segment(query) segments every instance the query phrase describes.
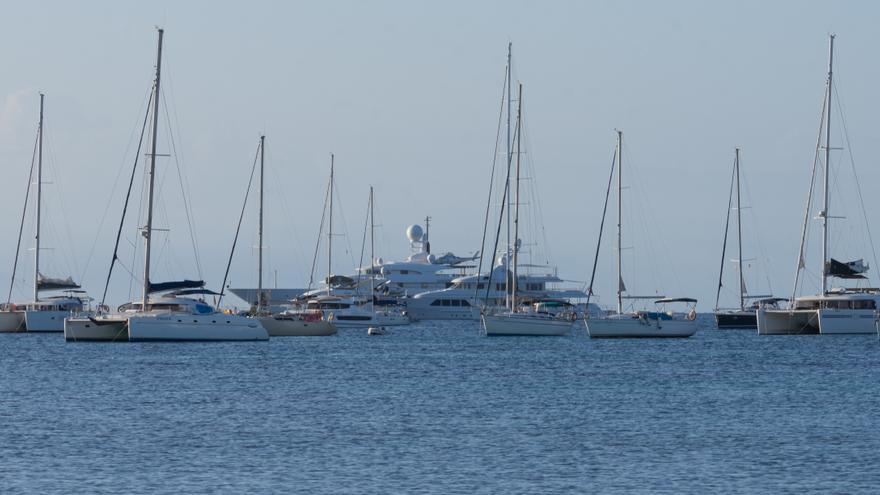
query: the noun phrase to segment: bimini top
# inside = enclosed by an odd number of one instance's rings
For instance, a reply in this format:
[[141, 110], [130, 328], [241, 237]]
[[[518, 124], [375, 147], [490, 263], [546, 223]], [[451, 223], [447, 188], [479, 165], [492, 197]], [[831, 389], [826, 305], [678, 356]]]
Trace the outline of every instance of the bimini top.
[[691, 298], [663, 298], [658, 300], [654, 300], [655, 304], [660, 304], [680, 302], [685, 303], [691, 303], [696, 304], [698, 300]]

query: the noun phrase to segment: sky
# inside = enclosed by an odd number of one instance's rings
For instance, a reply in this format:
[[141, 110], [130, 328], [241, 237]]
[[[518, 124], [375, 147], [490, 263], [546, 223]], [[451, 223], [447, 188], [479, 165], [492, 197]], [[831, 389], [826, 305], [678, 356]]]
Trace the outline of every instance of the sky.
[[[220, 286], [260, 134], [267, 135], [266, 244], [268, 285], [294, 287], [307, 285], [326, 189], [330, 153], [336, 156], [338, 253], [334, 255], [334, 272], [349, 273], [358, 262], [369, 186], [375, 186], [378, 256], [398, 260], [410, 254], [404, 228], [430, 215], [433, 250], [466, 255], [480, 249], [508, 44], [513, 43], [514, 78], [522, 84], [528, 158], [541, 208], [542, 247], [563, 279], [584, 283], [590, 276], [617, 128], [624, 131], [624, 279], [631, 293], [697, 297], [703, 311], [714, 306], [734, 147], [740, 147], [747, 202], [743, 211], [749, 291], [791, 294], [826, 76], [829, 33], [836, 33], [835, 82], [845, 120], [835, 111], [832, 127], [834, 201], [832, 256], [874, 262], [851, 169], [855, 166], [869, 225], [874, 228], [880, 200], [866, 185], [877, 183], [880, 67], [876, 62], [880, 5], [874, 2], [688, 2], [684, 1], [418, 2], [4, 2], [0, 38], [0, 170], [6, 184], [0, 202], [6, 224], [0, 236], [0, 281], [8, 285], [35, 136], [40, 90], [46, 97], [44, 275], [74, 275], [93, 296], [101, 296], [154, 67], [157, 25], [165, 29], [163, 84], [171, 132], [160, 130], [159, 159], [162, 207], [155, 280], [203, 277], [213, 289]], [[233, 286], [254, 286], [256, 281], [256, 212], [250, 204], [229, 279]], [[601, 304], [614, 304], [613, 215], [606, 225], [595, 288]], [[110, 285], [109, 302], [127, 301], [141, 269], [128, 253]], [[13, 300], [26, 300], [32, 271], [32, 228], [28, 222]], [[196, 267], [185, 209], [191, 209], [200, 269]], [[138, 241], [133, 220], [122, 237], [125, 249]], [[138, 214], [143, 172], [139, 172], [131, 211]], [[811, 258], [813, 277], [803, 290], [814, 291], [819, 262]]]

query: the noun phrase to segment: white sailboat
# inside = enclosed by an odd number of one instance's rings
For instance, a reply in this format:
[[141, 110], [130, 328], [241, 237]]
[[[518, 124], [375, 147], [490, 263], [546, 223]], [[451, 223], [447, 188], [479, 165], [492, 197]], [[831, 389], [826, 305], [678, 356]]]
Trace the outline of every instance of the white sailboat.
[[[873, 334], [877, 332], [878, 310], [880, 306], [880, 290], [873, 288], [864, 289], [852, 288], [829, 288], [828, 278], [853, 279], [864, 279], [869, 266], [861, 260], [846, 263], [835, 260], [829, 254], [830, 219], [834, 218], [830, 212], [830, 191], [832, 184], [830, 180], [831, 124], [831, 115], [833, 88], [833, 73], [834, 35], [829, 36], [829, 59], [825, 99], [823, 107], [824, 127], [820, 123], [819, 142], [824, 132], [824, 157], [823, 204], [818, 216], [822, 224], [821, 292], [816, 295], [793, 297], [789, 309], [758, 308], [757, 313], [757, 330], [760, 335], [823, 334]], [[804, 264], [805, 246], [813, 189], [812, 181], [805, 211], [802, 236], [794, 287], [796, 293]], [[814, 181], [819, 157], [820, 146], [818, 142], [812, 172]]]
[[522, 105], [522, 87], [520, 83], [516, 126], [517, 132], [516, 141], [517, 149], [514, 209], [514, 238], [512, 272], [508, 302], [508, 306], [505, 311], [492, 313], [484, 312], [481, 316], [482, 326], [487, 336], [564, 336], [570, 333], [577, 319], [565, 314], [558, 314], [534, 311], [531, 306], [525, 309], [519, 304], [517, 288], [518, 276], [518, 254], [520, 249], [519, 230], [520, 181]]
[[259, 148], [260, 158], [260, 196], [258, 236], [259, 240], [258, 251], [258, 296], [254, 311], [255, 316], [266, 330], [270, 336], [329, 336], [337, 333], [336, 327], [332, 322], [325, 319], [321, 313], [311, 312], [284, 312], [272, 314], [268, 311], [265, 304], [266, 300], [263, 290], [263, 249], [264, 207], [264, 174], [265, 136], [261, 136]]
[[[40, 93], [40, 103], [37, 150], [36, 178], [32, 184], [36, 186], [35, 217], [35, 234], [33, 288], [33, 301], [21, 304], [11, 304], [12, 293], [19, 252], [17, 248], [9, 294], [6, 304], [0, 310], [0, 332], [62, 332], [64, 318], [75, 312], [83, 311], [84, 301], [87, 297], [79, 290], [80, 286], [69, 277], [65, 279], [45, 277], [40, 270], [41, 236], [43, 138], [44, 130], [44, 94]], [[45, 298], [40, 297], [41, 291], [67, 291], [66, 295], [58, 295]], [[18, 246], [20, 247], [21, 233], [20, 229]], [[22, 228], [24, 220], [24, 211], [22, 217]], [[33, 179], [33, 167], [30, 175]], [[27, 209], [27, 198], [25, 202]]]
[[[660, 306], [657, 311], [624, 312], [623, 299], [642, 299], [646, 297], [624, 296], [626, 290], [622, 276], [622, 196], [622, 132], [617, 130], [617, 193], [617, 276], [618, 280], [616, 313], [597, 317], [586, 317], [585, 321], [588, 333], [591, 338], [670, 338], [689, 337], [697, 331], [695, 305], [697, 301], [691, 298], [660, 298], [654, 301]], [[666, 310], [666, 304], [679, 303], [689, 306], [689, 311], [685, 314]], [[591, 294], [596, 271], [602, 229], [600, 226], [600, 235], [593, 267], [589, 293]], [[608, 193], [604, 202], [607, 208]], [[608, 192], [610, 193], [610, 177]], [[604, 227], [604, 211], [602, 224]], [[614, 172], [612, 165], [612, 178]]]
[[[120, 306], [118, 313], [86, 317], [71, 317], [64, 320], [64, 332], [66, 341], [244, 341], [265, 340], [269, 338], [268, 333], [256, 319], [220, 312], [203, 301], [188, 296], [199, 297], [213, 292], [204, 290], [204, 281], [185, 281], [157, 283], [151, 282], [151, 244], [153, 229], [154, 191], [155, 182], [158, 130], [163, 30], [159, 28], [156, 70], [152, 98], [153, 107], [149, 177], [145, 226], [142, 232], [145, 240], [143, 289], [143, 300]], [[162, 294], [156, 298], [152, 294]]]
[[375, 275], [375, 263], [372, 234], [374, 228], [373, 211], [373, 191], [371, 186], [368, 215], [370, 219], [371, 241], [371, 259], [369, 297], [347, 291], [343, 294], [334, 294], [334, 281], [340, 277], [332, 274], [333, 205], [335, 156], [331, 153], [331, 167], [326, 206], [328, 215], [327, 276], [324, 293], [306, 292], [307, 296], [294, 301], [296, 308], [283, 313], [290, 315], [309, 315], [320, 314], [324, 319], [333, 323], [336, 327], [349, 328], [380, 327], [409, 325], [411, 321], [405, 311], [395, 307], [384, 306], [377, 310], [374, 303], [376, 296], [373, 284]]

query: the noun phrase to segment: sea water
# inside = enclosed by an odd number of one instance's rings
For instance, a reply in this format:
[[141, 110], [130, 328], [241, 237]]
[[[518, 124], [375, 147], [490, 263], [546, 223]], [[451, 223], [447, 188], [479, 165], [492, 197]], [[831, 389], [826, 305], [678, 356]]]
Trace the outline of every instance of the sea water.
[[65, 343], [61, 335], [0, 334], [0, 493], [554, 493], [877, 492], [880, 488], [880, 344], [875, 336], [760, 337], [753, 331], [703, 329], [692, 338], [677, 340], [589, 340], [582, 328], [568, 338], [484, 338], [476, 323], [425, 322], [391, 329], [390, 336], [368, 337], [365, 330], [343, 330], [335, 337], [310, 338], [284, 337], [258, 343], [121, 344]]

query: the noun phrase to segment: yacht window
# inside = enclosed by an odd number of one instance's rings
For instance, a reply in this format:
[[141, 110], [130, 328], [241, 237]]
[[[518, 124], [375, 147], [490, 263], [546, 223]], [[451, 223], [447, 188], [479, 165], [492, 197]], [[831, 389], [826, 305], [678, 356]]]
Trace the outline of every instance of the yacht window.
[[457, 307], [461, 305], [460, 304], [459, 300], [450, 300], [450, 306], [453, 306]]
[[409, 273], [409, 270], [400, 270], [400, 274], [403, 275], [405, 275]]
[[877, 308], [874, 300], [857, 300], [853, 302], [853, 309], [861, 309], [863, 310], [868, 309], [872, 310]]
[[460, 302], [462, 307], [469, 307], [471, 306], [469, 302], [466, 300], [461, 300]]
[[438, 299], [436, 300], [434, 300], [431, 304], [431, 306], [441, 306], [442, 304], [442, 300]]
[[483, 283], [479, 283], [477, 287], [479, 289], [483, 289], [485, 288], [485, 284]]
[[442, 302], [442, 306], [451, 306], [451, 301], [447, 299], [443, 299]]

